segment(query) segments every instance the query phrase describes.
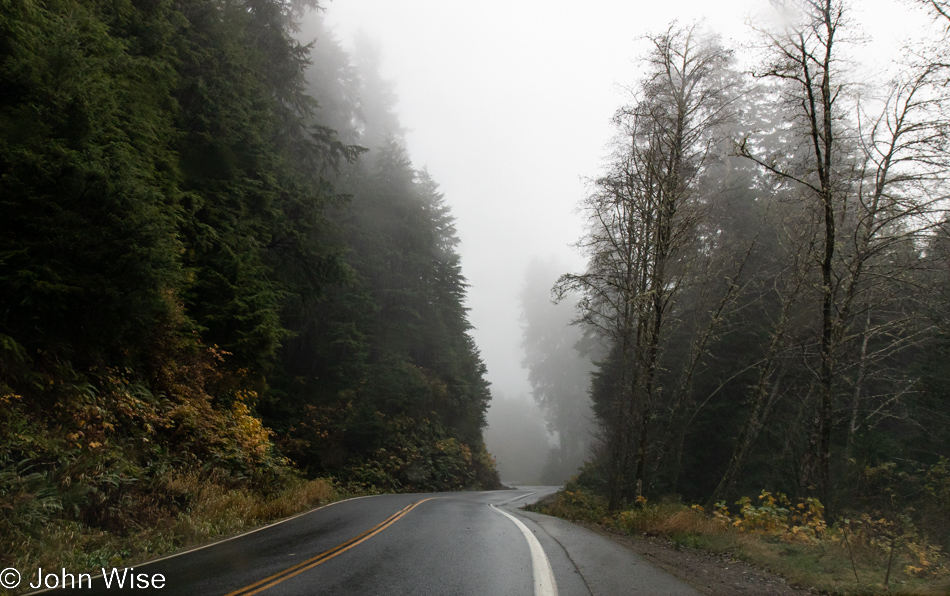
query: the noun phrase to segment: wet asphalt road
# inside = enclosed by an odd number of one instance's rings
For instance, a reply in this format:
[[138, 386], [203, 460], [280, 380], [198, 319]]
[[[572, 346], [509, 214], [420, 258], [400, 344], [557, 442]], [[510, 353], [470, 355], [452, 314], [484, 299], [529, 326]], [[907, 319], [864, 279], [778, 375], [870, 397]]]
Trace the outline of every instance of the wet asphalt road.
[[[266, 528], [200, 549], [134, 567], [125, 573], [125, 586], [119, 589], [117, 576], [107, 588], [102, 577], [93, 578], [93, 588], [45, 590], [41, 593], [63, 595], [161, 594], [165, 596], [340, 595], [549, 595], [698, 594], [688, 586], [652, 567], [622, 547], [583, 528], [555, 518], [521, 511], [517, 508], [557, 489], [553, 487], [526, 487], [520, 490], [426, 494], [384, 495], [341, 501]], [[22, 581], [36, 583], [36, 570], [24, 571]], [[160, 574], [164, 580], [161, 588], [151, 587]], [[137, 585], [150, 586], [129, 588], [133, 575]], [[43, 570], [43, 575], [54, 572], [60, 576], [60, 570]]]

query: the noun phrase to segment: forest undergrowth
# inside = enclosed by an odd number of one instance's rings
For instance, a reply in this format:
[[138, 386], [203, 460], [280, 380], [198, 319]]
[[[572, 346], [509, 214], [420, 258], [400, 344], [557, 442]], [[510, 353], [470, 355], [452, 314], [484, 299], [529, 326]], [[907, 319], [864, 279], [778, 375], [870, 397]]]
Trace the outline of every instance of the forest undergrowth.
[[[282, 489], [273, 493], [234, 485], [236, 481], [225, 477], [203, 478], [195, 474], [170, 473], [154, 482], [153, 490], [128, 498], [123, 512], [130, 516], [125, 526], [108, 529], [57, 516], [57, 506], [46, 503], [46, 510], [39, 508], [26, 520], [31, 527], [3, 533], [0, 550], [3, 554], [3, 565], [21, 569], [71, 569], [96, 572], [99, 568], [128, 566], [242, 533], [272, 522], [348, 497], [339, 485], [325, 479], [308, 480], [294, 478], [285, 482]], [[158, 501], [179, 502], [179, 507], [155, 507]], [[25, 591], [25, 584], [18, 590], [0, 590], [0, 594], [13, 594]]]
[[610, 514], [607, 498], [580, 484], [575, 479], [551, 499], [531, 507], [534, 511], [571, 520], [591, 523], [635, 537], [658, 537], [667, 539], [674, 549], [691, 548], [716, 553], [726, 553], [782, 576], [794, 584], [809, 588], [818, 593], [841, 595], [900, 594], [931, 595], [950, 593], [950, 558], [945, 548], [939, 545], [916, 525], [909, 514], [885, 516], [878, 512], [854, 513], [829, 524], [822, 504], [815, 498], [794, 500], [783, 494], [764, 490], [755, 498], [746, 496], [731, 504], [720, 500], [710, 512], [700, 505], [690, 505], [677, 501], [651, 502], [643, 497], [628, 508]]
[[398, 438], [366, 460], [354, 459], [332, 476], [309, 478], [275, 448], [272, 431], [248, 411], [246, 390], [236, 390], [227, 401], [211, 395], [225, 395], [215, 350], [180, 368], [162, 370], [164, 393], [154, 393], [127, 371], [112, 371], [102, 376], [77, 376], [72, 383], [59, 382], [63, 370], [44, 384], [49, 408], [39, 409], [12, 391], [0, 391], [0, 567], [20, 569], [67, 569], [93, 573], [103, 567], [128, 566], [218, 540], [345, 498], [384, 492], [414, 492], [488, 486], [484, 480], [495, 464], [483, 447], [478, 451], [449, 437], [431, 420], [419, 425], [402, 420]]

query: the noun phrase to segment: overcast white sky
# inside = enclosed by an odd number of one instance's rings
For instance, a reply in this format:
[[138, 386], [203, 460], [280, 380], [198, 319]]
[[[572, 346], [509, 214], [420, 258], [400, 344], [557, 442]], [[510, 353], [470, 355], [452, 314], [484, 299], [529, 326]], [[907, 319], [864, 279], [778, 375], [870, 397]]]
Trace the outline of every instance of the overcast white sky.
[[[660, 2], [608, 0], [566, 1], [556, 0], [485, 0], [477, 3], [442, 0], [334, 0], [327, 5], [326, 18], [345, 43], [360, 29], [381, 43], [384, 76], [396, 82], [399, 115], [408, 132], [406, 142], [416, 168], [426, 167], [439, 183], [457, 220], [463, 271], [470, 284], [468, 298], [473, 334], [488, 368], [493, 392], [508, 395], [528, 394], [530, 388], [521, 365], [519, 295], [526, 266], [533, 256], [560, 259], [566, 270], [581, 271], [585, 262], [571, 246], [582, 235], [582, 221], [574, 209], [586, 193], [582, 178], [598, 174], [611, 133], [610, 116], [626, 100], [622, 88], [638, 79], [637, 57], [643, 54], [642, 34], [665, 29], [673, 18], [687, 23], [701, 17], [725, 39], [747, 39], [750, 33], [744, 22], [749, 9], [767, 7], [767, 0], [668, 0]], [[855, 1], [855, 15], [879, 47], [890, 47], [924, 20], [896, 0]], [[882, 50], [873, 50], [879, 62], [887, 59]]]

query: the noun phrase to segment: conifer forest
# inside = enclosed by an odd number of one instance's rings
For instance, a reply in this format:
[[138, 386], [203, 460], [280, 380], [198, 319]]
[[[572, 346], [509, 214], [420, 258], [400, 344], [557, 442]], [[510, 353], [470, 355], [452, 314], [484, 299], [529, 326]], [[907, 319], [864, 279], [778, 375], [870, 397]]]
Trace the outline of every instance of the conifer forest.
[[[241, 494], [260, 504], [319, 483], [340, 495], [500, 488], [502, 480], [483, 434], [492, 397], [485, 363], [472, 334], [452, 197], [409, 155], [393, 82], [382, 74], [380, 47], [366, 35], [344, 43], [323, 21], [324, 2], [315, 0], [0, 0], [0, 563], [45, 560], [39, 551], [81, 535], [88, 554], [102, 537], [162, 528], [165, 551], [241, 528], [201, 529], [196, 512], [213, 498]], [[571, 481], [604, 498], [610, 511], [666, 499], [714, 507], [765, 490], [820, 501], [829, 522], [866, 512], [901, 520], [950, 549], [950, 41], [950, 2], [906, 0], [907, 10], [925, 11], [934, 30], [890, 56], [896, 66], [861, 72], [848, 61], [861, 37], [847, 0], [786, 0], [767, 3], [772, 19], [751, 24], [751, 46], [735, 47], [702, 22], [677, 21], [645, 36], [645, 54], [632, 57], [625, 102], [615, 108], [608, 154], [577, 199], [584, 232], [573, 240], [586, 265], [573, 271], [549, 261], [532, 260], [519, 290], [521, 362], [542, 417], [529, 434], [548, 462], [530, 480], [555, 484]]]
[[5, 543], [33, 541], [52, 521], [120, 531], [151, 524], [169, 512], [189, 510], [196, 481], [272, 494], [303, 477], [332, 479], [348, 489], [445, 490], [499, 484], [481, 435], [489, 394], [481, 357], [469, 334], [453, 218], [433, 178], [413, 166], [402, 144], [390, 89], [376, 73], [377, 51], [366, 41], [352, 55], [322, 31], [311, 46], [292, 37], [299, 18], [316, 3], [275, 1], [17, 0], [0, 4], [0, 438], [0, 532]]

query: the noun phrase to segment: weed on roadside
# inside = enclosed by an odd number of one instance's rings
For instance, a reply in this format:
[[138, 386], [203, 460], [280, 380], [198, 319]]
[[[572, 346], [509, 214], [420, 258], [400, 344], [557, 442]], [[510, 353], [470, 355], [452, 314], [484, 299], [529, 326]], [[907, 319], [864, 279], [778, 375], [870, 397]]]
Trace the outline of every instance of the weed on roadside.
[[[121, 533], [94, 528], [75, 521], [57, 520], [19, 532], [16, 536], [4, 536], [0, 539], [1, 567], [13, 567], [21, 570], [38, 568], [57, 569], [63, 568], [76, 572], [97, 571], [102, 567], [128, 566], [214, 540], [237, 534], [341, 498], [340, 493], [330, 481], [319, 479], [309, 481], [301, 479], [289, 481], [284, 488], [269, 496], [244, 488], [230, 488], [220, 479], [200, 477], [196, 474], [169, 474], [161, 483], [161, 489], [168, 498], [182, 503], [179, 512], [156, 520], [147, 527], [137, 527]], [[24, 589], [10, 591], [0, 588], [0, 594], [22, 593]]]
[[675, 549], [690, 548], [732, 555], [783, 576], [792, 583], [807, 586], [822, 593], [841, 595], [905, 594], [920, 595], [950, 594], [950, 562], [942, 549], [927, 542], [907, 519], [891, 520], [864, 514], [853, 519], [844, 519], [829, 527], [824, 517], [824, 508], [817, 499], [806, 499], [794, 502], [783, 494], [764, 491], [755, 499], [745, 497], [736, 502], [734, 510], [719, 502], [712, 513], [697, 505], [640, 502], [632, 508], [610, 515], [602, 498], [570, 484], [570, 490], [565, 489], [537, 509], [541, 512], [568, 519], [592, 522], [634, 536], [667, 538]]

